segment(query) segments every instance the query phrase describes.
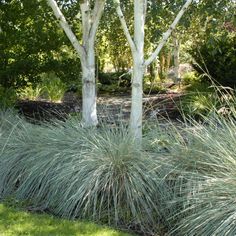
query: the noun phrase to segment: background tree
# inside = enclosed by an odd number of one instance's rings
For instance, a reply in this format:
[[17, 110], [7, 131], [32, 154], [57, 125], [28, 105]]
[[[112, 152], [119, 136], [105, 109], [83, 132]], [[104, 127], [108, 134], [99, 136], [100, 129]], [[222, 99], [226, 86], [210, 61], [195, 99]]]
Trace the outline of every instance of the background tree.
[[174, 21], [166, 32], [163, 37], [156, 49], [152, 53], [146, 61], [144, 58], [144, 50], [145, 22], [147, 7], [147, 0], [134, 0], [134, 40], [130, 33], [122, 11], [121, 6], [119, 1], [114, 1], [116, 6], [116, 10], [118, 15], [126, 37], [132, 52], [133, 63], [132, 86], [132, 102], [130, 122], [130, 128], [133, 135], [139, 144], [141, 142], [142, 134], [142, 103], [143, 85], [143, 81], [144, 71], [146, 67], [150, 65], [160, 52], [169, 37], [186, 10], [188, 8], [192, 1], [188, 0], [184, 5], [178, 14]]
[[83, 104], [82, 107], [83, 108], [82, 115], [84, 123], [87, 126], [96, 125], [98, 122], [97, 118], [96, 101], [96, 93], [95, 70], [95, 52], [94, 48], [97, 30], [104, 8], [105, 0], [96, 0], [93, 2], [88, 0], [84, 0], [77, 2], [73, 0], [71, 4], [79, 5], [81, 13], [81, 16], [77, 15], [78, 18], [81, 18], [82, 22], [81, 26], [82, 30], [82, 45], [76, 37], [71, 28], [57, 4], [56, 0], [48, 0], [47, 2], [52, 9], [54, 13], [62, 28], [71, 42], [79, 56], [81, 61], [82, 71], [82, 81], [83, 85], [82, 94], [83, 98], [82, 99]]
[[47, 6], [44, 1], [32, 1], [30, 2], [26, 0], [19, 1], [6, 0], [4, 1], [0, 1], [0, 25], [1, 29], [0, 36], [0, 85], [6, 88], [13, 87], [17, 89], [32, 84], [35, 86], [41, 79], [41, 74], [44, 73], [54, 72], [65, 81], [69, 76], [71, 80], [78, 79], [80, 68], [80, 64], [71, 49], [67, 39], [63, 34], [63, 32], [57, 27], [57, 23], [53, 20], [53, 16], [51, 12], [47, 11]]
[[235, 73], [236, 61], [235, 57], [236, 49], [236, 29], [235, 14], [236, 2], [233, 0], [226, 1], [221, 0], [213, 2], [207, 1], [208, 2], [202, 1], [192, 13], [194, 21], [192, 23], [189, 32], [191, 39], [192, 39], [189, 44], [188, 51], [193, 58], [193, 67], [201, 74], [209, 74], [203, 78], [208, 81], [210, 75], [217, 85], [218, 84], [235, 87], [235, 83], [236, 71]]

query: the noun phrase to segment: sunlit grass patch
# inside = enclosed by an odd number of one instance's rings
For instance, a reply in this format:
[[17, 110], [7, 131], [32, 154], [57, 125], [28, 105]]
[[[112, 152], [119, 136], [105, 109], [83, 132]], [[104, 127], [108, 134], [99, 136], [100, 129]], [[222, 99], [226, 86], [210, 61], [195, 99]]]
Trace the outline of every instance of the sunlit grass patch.
[[72, 221], [60, 219], [44, 214], [33, 214], [19, 210], [16, 210], [10, 207], [0, 204], [0, 236], [30, 236], [28, 235], [36, 236], [128, 236], [129, 234], [117, 231], [107, 227], [99, 226], [93, 223], [82, 221]]

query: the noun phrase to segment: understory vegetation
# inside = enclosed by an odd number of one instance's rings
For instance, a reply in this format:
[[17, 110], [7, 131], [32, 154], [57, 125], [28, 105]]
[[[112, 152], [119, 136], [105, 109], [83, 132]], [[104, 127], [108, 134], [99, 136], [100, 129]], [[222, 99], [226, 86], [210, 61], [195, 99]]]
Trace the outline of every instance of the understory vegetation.
[[87, 219], [135, 232], [148, 234], [168, 232], [169, 235], [232, 235], [236, 234], [235, 221], [235, 179], [236, 161], [235, 148], [236, 132], [235, 112], [232, 107], [230, 115], [226, 117], [216, 112], [202, 118], [200, 123], [189, 118], [177, 128], [171, 123], [164, 127], [156, 125], [146, 127], [143, 139], [142, 149], [138, 148], [130, 135], [126, 126], [122, 124], [118, 127], [101, 126], [97, 128], [84, 129], [75, 117], [65, 122], [56, 121], [49, 124], [33, 125], [9, 111], [1, 112], [0, 141], [0, 199], [14, 198], [20, 201], [26, 201], [29, 206], [67, 219]]

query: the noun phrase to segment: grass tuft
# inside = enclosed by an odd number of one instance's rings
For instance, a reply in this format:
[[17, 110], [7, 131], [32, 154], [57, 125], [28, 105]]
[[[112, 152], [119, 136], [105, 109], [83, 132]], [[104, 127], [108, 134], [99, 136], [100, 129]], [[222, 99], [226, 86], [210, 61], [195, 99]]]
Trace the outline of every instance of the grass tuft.
[[195, 122], [191, 126], [184, 130], [185, 142], [176, 144], [172, 151], [173, 163], [174, 161], [178, 175], [183, 177], [184, 183], [179, 186], [178, 195], [173, 201], [175, 206], [179, 207], [178, 212], [175, 218], [175, 225], [171, 235], [194, 235], [198, 236], [203, 235], [236, 235], [235, 221], [236, 211], [235, 195], [236, 177], [236, 156], [235, 152], [236, 142], [236, 124], [234, 116], [226, 118], [217, 115], [203, 121], [203, 125]]

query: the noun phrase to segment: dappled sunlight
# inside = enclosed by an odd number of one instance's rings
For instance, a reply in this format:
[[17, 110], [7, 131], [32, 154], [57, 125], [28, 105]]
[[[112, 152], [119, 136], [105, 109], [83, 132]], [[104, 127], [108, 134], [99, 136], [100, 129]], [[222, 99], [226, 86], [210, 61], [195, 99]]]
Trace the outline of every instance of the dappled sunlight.
[[87, 236], [128, 236], [128, 234], [122, 233], [111, 229], [106, 227], [99, 226], [93, 223], [74, 221], [64, 220], [55, 218], [55, 217], [43, 214], [33, 214], [21, 211], [17, 211], [2, 204], [0, 204], [0, 236], [18, 236], [20, 235], [47, 236], [82, 236], [80, 235]]

